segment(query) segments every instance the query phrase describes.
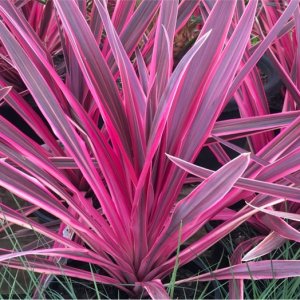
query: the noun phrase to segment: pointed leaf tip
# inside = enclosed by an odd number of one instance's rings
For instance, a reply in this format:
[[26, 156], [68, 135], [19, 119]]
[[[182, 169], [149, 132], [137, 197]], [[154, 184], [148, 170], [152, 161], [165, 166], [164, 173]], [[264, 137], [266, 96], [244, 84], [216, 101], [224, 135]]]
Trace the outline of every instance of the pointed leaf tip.
[[247, 162], [249, 163], [251, 157], [251, 153], [249, 152], [245, 153], [243, 153], [238, 156], [237, 158], [240, 157], [244, 157]]
[[6, 86], [8, 87], [1, 88], [0, 91], [0, 101], [9, 94], [12, 88], [12, 86]]
[[153, 280], [148, 282], [143, 282], [142, 281], [141, 286], [145, 288], [152, 300], [153, 299], [171, 299], [166, 291], [166, 290], [161, 281], [162, 280], [156, 279]]

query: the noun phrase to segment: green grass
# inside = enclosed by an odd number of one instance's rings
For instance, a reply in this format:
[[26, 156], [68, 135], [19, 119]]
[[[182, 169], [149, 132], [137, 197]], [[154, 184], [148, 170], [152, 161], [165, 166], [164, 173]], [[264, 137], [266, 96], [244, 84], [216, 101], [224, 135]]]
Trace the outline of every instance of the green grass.
[[175, 285], [176, 277], [179, 265], [178, 261], [178, 257], [180, 252], [181, 241], [182, 227], [182, 222], [181, 222], [179, 230], [178, 243], [177, 249], [176, 252], [176, 259], [173, 272], [172, 273], [170, 282], [168, 288], [168, 293], [173, 300], [174, 293], [175, 287]]
[[[295, 278], [264, 280], [244, 280], [244, 299], [299, 299], [300, 295], [300, 277]], [[277, 259], [286, 260], [300, 260], [300, 252], [299, 243], [288, 241], [282, 246], [263, 258], [273, 260]], [[210, 272], [219, 268], [220, 263], [226, 258], [229, 260], [230, 255], [232, 254], [235, 247], [234, 239], [232, 233], [220, 242], [224, 251], [228, 253], [226, 256], [221, 256], [219, 262], [213, 265], [210, 264], [205, 257], [200, 257], [198, 258], [205, 267], [201, 271], [201, 273]], [[211, 285], [202, 285], [200, 293], [195, 288], [193, 299], [214, 299], [214, 290]], [[229, 299], [228, 290], [228, 281], [221, 281], [215, 280], [214, 283], [218, 290], [219, 299]], [[239, 229], [242, 234], [247, 234], [253, 237], [256, 233], [246, 226], [244, 225]], [[174, 289], [182, 289], [189, 290], [189, 287], [181, 286], [175, 286]], [[184, 299], [190, 298], [188, 296]], [[195, 276], [199, 274], [194, 274]]]
[[[270, 280], [250, 281], [245, 281], [245, 297], [249, 298], [264, 299], [299, 299], [300, 291], [300, 279], [298, 276], [297, 278], [279, 279]], [[270, 256], [271, 259], [289, 259], [300, 260], [300, 254], [299, 243], [287, 241], [282, 247], [273, 252]]]
[[[300, 278], [290, 278], [292, 279], [270, 280], [258, 280], [260, 281], [249, 280], [245, 281], [244, 295], [246, 299], [298, 299], [300, 294]], [[100, 285], [95, 282], [78, 281], [78, 280], [64, 276], [54, 276], [52, 280], [56, 281], [56, 285], [60, 287], [59, 292], [55, 288], [47, 287], [43, 293], [46, 299], [78, 299], [79, 296], [84, 296], [84, 289], [86, 293], [86, 298], [91, 299], [110, 299], [110, 292], [106, 290], [108, 287], [104, 285]], [[26, 286], [19, 282], [18, 276], [21, 271], [14, 271], [6, 267], [1, 269], [0, 280], [0, 290], [5, 285], [9, 285], [9, 293], [5, 295], [0, 295], [0, 299], [32, 299], [33, 292], [38, 286], [39, 276], [28, 269], [26, 272], [27, 276], [27, 281]], [[221, 299], [228, 299], [227, 281], [215, 281], [215, 288], [209, 283], [196, 282], [191, 286], [175, 286], [174, 281], [177, 275], [178, 269], [172, 273], [169, 292], [174, 297], [179, 294], [181, 298], [188, 299], [213, 299], [215, 290], [217, 288]], [[287, 242], [284, 246], [272, 253], [271, 258], [276, 259], [300, 259], [300, 249], [297, 250], [296, 243]], [[205, 258], [199, 258], [206, 267], [203, 271], [208, 272], [219, 267], [216, 265], [211, 267]], [[80, 295], [76, 292], [80, 289]]]
[[[53, 276], [51, 285], [47, 286], [42, 289], [39, 285], [39, 279], [40, 275], [31, 271], [27, 262], [26, 257], [21, 257], [21, 262], [28, 268], [24, 271], [11, 269], [5, 266], [0, 268], [0, 299], [32, 299], [33, 294], [36, 289], [40, 289], [40, 295], [48, 299], [78, 299], [80, 296], [86, 299], [99, 299], [122, 298], [121, 294], [116, 288], [109, 286], [87, 281], [79, 280], [65, 276]], [[220, 299], [228, 299], [228, 283], [224, 281], [204, 282], [199, 282], [178, 286], [174, 285], [176, 280], [206, 272], [210, 272], [221, 267], [221, 263], [227, 262], [236, 245], [234, 232], [221, 241], [220, 246], [223, 251], [219, 256], [219, 260], [213, 264], [210, 259], [205, 256], [200, 256], [198, 260], [202, 265], [201, 270], [195, 270], [192, 274], [189, 269], [179, 268], [177, 259], [173, 271], [168, 282], [168, 291], [171, 298], [196, 299], [213, 299], [216, 295], [216, 291]], [[260, 281], [249, 280], [245, 281], [244, 295], [246, 299], [298, 299], [300, 294], [300, 278], [289, 278], [291, 279], [271, 280], [258, 280]], [[300, 253], [299, 244], [287, 241], [283, 246], [270, 254], [266, 259], [300, 259]], [[15, 228], [7, 227], [3, 230], [13, 250], [18, 251], [22, 250], [22, 240], [17, 237], [15, 232]], [[243, 225], [238, 230], [247, 238], [257, 235], [250, 227]], [[35, 233], [36, 240], [41, 244], [50, 246], [48, 242], [41, 234]], [[98, 271], [94, 266], [89, 265], [87, 270], [90, 270], [93, 275]], [[181, 237], [179, 236], [177, 252], [178, 257], [181, 244]], [[4, 293], [4, 287], [6, 287], [6, 293]], [[6, 224], [5, 219], [2, 225]], [[0, 248], [3, 248], [1, 244], [0, 239]]]

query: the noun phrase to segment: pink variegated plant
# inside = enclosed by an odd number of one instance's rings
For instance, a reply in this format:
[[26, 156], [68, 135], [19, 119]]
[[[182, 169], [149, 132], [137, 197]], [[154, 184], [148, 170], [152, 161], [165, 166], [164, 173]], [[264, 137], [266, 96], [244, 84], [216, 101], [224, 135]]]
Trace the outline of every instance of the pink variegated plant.
[[[99, 0], [89, 1], [0, 1], [0, 35], [2, 56], [12, 69], [11, 73], [0, 76], [0, 91], [1, 105], [10, 105], [44, 142], [40, 145], [1, 115], [0, 120], [0, 185], [28, 203], [21, 211], [0, 202], [1, 220], [41, 233], [52, 247], [34, 244], [19, 252], [1, 248], [0, 263], [13, 268], [26, 269], [19, 258], [26, 256], [30, 269], [41, 274], [42, 285], [50, 274], [63, 275], [114, 285], [133, 296], [140, 296], [144, 290], [153, 298], [168, 297], [161, 280], [171, 273], [176, 263], [182, 266], [195, 258], [246, 221], [260, 231], [261, 235], [240, 245], [231, 261], [233, 266], [184, 280], [236, 279], [237, 284], [230, 283], [231, 297], [242, 297], [243, 279], [285, 278], [300, 275], [300, 261], [266, 261], [243, 263], [268, 253], [288, 239], [300, 241], [298, 228], [300, 192], [299, 186], [300, 152], [299, 134], [300, 114], [297, 110], [299, 99], [299, 52], [297, 48], [300, 39], [299, 0], [293, 0], [277, 9], [264, 1], [250, 0], [246, 6], [243, 1], [176, 0], [112, 1]], [[275, 62], [286, 88], [284, 110], [276, 115], [270, 115], [268, 102], [256, 63], [266, 51]], [[194, 44], [173, 68], [173, 40], [194, 13], [201, 19], [200, 32]], [[206, 145], [222, 165], [216, 172], [192, 164]], [[177, 247], [195, 235], [209, 220], [220, 220], [222, 224], [190, 244], [176, 256]], [[70, 259], [98, 266], [104, 271], [100, 274], [94, 274], [62, 264], [62, 259]], [[47, 223], [38, 223], [30, 215], [41, 208], [59, 220], [59, 225], [55, 230]], [[233, 96], [242, 118], [216, 121]], [[34, 105], [30, 104], [21, 92], [11, 87], [17, 77], [34, 100]], [[189, 195], [178, 201], [178, 197], [185, 183], [202, 181]], [[247, 150], [237, 147], [230, 140], [247, 137]], [[238, 212], [229, 207], [242, 199], [248, 203]], [[241, 154], [234, 159], [229, 158], [223, 144]], [[59, 71], [55, 62], [57, 55], [62, 58], [63, 73]], [[259, 43], [253, 46], [250, 41], [251, 34], [259, 35]], [[287, 224], [284, 218], [294, 220]], [[288, 55], [280, 53], [284, 48]]]
[[[62, 72], [63, 66], [59, 59], [58, 60], [62, 45], [60, 41], [60, 37], [55, 12], [52, 1], [45, 2], [46, 5], [42, 5], [37, 1], [15, 1], [15, 9], [12, 8], [10, 1], [2, 1], [3, 8], [12, 15], [19, 24], [30, 36], [34, 36], [37, 43], [41, 50], [45, 51], [45, 55], [48, 55], [49, 62], [53, 64], [59, 72]], [[23, 83], [15, 68], [13, 67], [12, 62], [3, 44], [0, 47], [0, 69], [2, 77], [11, 85], [20, 92], [27, 93], [26, 87]], [[17, 14], [16, 9], [23, 13]], [[1, 16], [5, 19], [5, 15]]]

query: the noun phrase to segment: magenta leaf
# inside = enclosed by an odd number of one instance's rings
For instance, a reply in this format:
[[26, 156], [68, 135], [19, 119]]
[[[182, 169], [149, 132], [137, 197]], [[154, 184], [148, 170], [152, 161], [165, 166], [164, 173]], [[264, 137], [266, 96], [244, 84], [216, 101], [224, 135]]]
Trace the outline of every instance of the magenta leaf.
[[68, 35], [73, 49], [85, 78], [87, 84], [94, 98], [110, 133], [112, 141], [118, 144], [121, 149], [125, 146], [125, 151], [124, 155], [129, 155], [131, 147], [128, 139], [129, 135], [128, 130], [128, 124], [122, 104], [119, 95], [116, 84], [113, 79], [112, 75], [88, 25], [85, 21], [77, 6], [73, 1], [69, 3], [65, 2], [55, 1], [55, 5], [61, 18], [65, 30]]
[[242, 261], [249, 261], [267, 254], [283, 245], [285, 241], [285, 239], [275, 232], [272, 232], [267, 236], [256, 246], [248, 252], [243, 257]]
[[298, 4], [297, 1], [291, 1], [286, 9], [274, 26], [263, 41], [258, 47], [247, 62], [246, 64], [236, 77], [229, 91], [227, 96], [228, 98], [232, 96], [241, 83], [243, 79], [251, 70], [264, 52], [266, 51], [272, 42], [280, 32], [285, 24], [291, 16], [295, 10]]
[[259, 280], [262, 279], [279, 279], [300, 276], [300, 260], [273, 260], [271, 261], [266, 261], [252, 262], [240, 264], [230, 267], [218, 270], [209, 274], [205, 274], [198, 276], [190, 278], [186, 280], [177, 281], [176, 284], [187, 282], [198, 281], [214, 280], [239, 279]]
[[[235, 185], [240, 188], [255, 192], [259, 192], [264, 194], [273, 196], [284, 199], [285, 198], [296, 202], [300, 202], [300, 190], [297, 188], [268, 182], [251, 179], [241, 177], [237, 181]], [[170, 157], [170, 159], [183, 169], [188, 172], [192, 173], [192, 174], [204, 179], [208, 177], [214, 173], [209, 170], [192, 164], [175, 157]]]
[[[234, 251], [230, 259], [231, 266], [232, 265], [236, 265], [242, 263], [242, 257], [244, 253], [253, 247], [253, 245], [257, 244], [258, 241], [261, 240], [261, 237], [258, 237], [245, 241], [238, 245], [236, 249]], [[244, 299], [244, 283], [242, 279], [236, 280], [234, 279], [229, 281], [229, 298], [232, 299]]]
[[7, 96], [10, 92], [12, 88], [13, 87], [3, 87], [5, 88], [1, 88], [0, 91], [0, 101]]
[[[21, 207], [15, 210], [9, 201], [0, 204], [1, 236], [11, 227], [15, 238], [33, 237], [36, 233], [43, 236], [44, 243], [34, 240], [16, 249], [0, 249], [0, 264], [12, 268], [30, 270], [42, 274], [33, 297], [37, 298], [54, 275], [62, 275], [111, 285], [124, 291], [132, 298], [140, 298], [142, 294], [155, 299], [168, 299], [166, 278], [173, 269], [185, 265], [215, 245], [245, 222], [257, 232], [257, 236], [247, 239], [235, 248], [228, 267], [177, 281], [176, 284], [192, 281], [229, 280], [229, 298], [243, 298], [244, 280], [252, 279], [259, 280], [300, 276], [300, 261], [248, 261], [270, 253], [288, 240], [299, 242], [300, 164], [299, 66], [300, 14], [298, 1], [244, 1], [156, 0], [130, 1], [100, 0], [38, 1], [8, 0], [0, 2], [0, 110], [0, 188], [22, 202]], [[268, 58], [280, 78], [279, 86], [269, 88], [273, 74], [266, 74], [260, 63]], [[87, 272], [80, 266], [72, 269], [67, 262], [72, 261], [95, 265], [100, 273]], [[53, 219], [46, 221], [36, 215], [46, 214]], [[211, 230], [203, 231], [212, 225], [211, 221], [219, 221]], [[3, 241], [10, 239], [12, 235], [6, 235]]]
[[158, 249], [163, 247], [167, 255], [176, 249], [178, 242], [178, 235], [179, 229], [182, 225], [181, 242], [185, 241], [197, 231], [206, 219], [207, 219], [222, 207], [222, 198], [232, 187], [235, 182], [244, 172], [249, 162], [249, 154], [243, 154], [232, 161], [213, 174], [200, 185], [190, 194], [188, 196], [177, 203], [169, 219], [167, 219], [164, 225], [165, 229], [161, 234], [145, 259], [142, 264], [142, 268], [149, 268], [154, 261], [156, 259], [160, 260], [164, 254], [162, 251], [158, 253]]
[[152, 300], [153, 299], [170, 299], [170, 298], [165, 289], [161, 281], [157, 279], [155, 279], [150, 282], [144, 282], [140, 284], [146, 289]]

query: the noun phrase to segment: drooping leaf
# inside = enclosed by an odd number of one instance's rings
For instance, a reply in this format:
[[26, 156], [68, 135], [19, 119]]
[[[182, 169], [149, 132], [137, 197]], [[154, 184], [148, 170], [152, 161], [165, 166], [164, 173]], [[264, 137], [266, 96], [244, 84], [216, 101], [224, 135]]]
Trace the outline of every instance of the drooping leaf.
[[177, 281], [176, 284], [187, 282], [197, 281], [216, 280], [214, 279], [220, 280], [233, 279], [231, 278], [242, 279], [256, 280], [265, 279], [280, 279], [300, 276], [300, 260], [268, 260], [266, 261], [253, 262], [245, 263], [226, 268], [217, 270], [217, 271], [190, 278], [186, 280]]
[[[292, 200], [296, 202], [300, 202], [300, 191], [298, 188], [262, 181], [251, 179], [241, 177], [237, 181], [235, 185], [240, 188], [255, 192], [257, 192], [273, 196], [284, 199], [284, 198]], [[208, 177], [213, 174], [213, 171], [197, 166], [187, 162], [175, 157], [170, 157], [170, 159], [176, 164], [188, 172], [192, 173], [193, 175], [198, 176], [203, 179]]]
[[248, 252], [246, 254], [243, 258], [242, 261], [249, 261], [267, 254], [283, 245], [285, 241], [285, 239], [275, 232], [272, 232], [264, 238], [259, 244]]

